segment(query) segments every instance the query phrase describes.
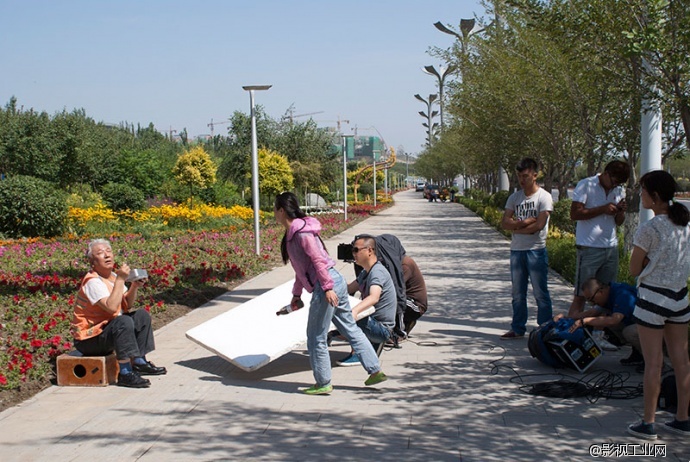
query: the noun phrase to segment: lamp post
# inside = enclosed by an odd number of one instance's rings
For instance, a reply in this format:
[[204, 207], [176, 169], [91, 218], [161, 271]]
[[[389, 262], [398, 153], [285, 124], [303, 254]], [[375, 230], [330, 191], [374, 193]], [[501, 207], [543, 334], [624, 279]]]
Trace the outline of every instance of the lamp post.
[[422, 71], [430, 75], [434, 76], [438, 79], [439, 93], [440, 119], [440, 127], [442, 132], [444, 128], [443, 108], [444, 102], [444, 95], [443, 90], [444, 86], [444, 82], [448, 74], [454, 70], [453, 66], [449, 66], [445, 68], [441, 66], [441, 73], [438, 72], [433, 65], [431, 65], [422, 67]]
[[347, 139], [355, 136], [352, 134], [341, 134], [342, 138], [343, 152], [343, 191], [344, 217], [344, 221], [348, 221], [347, 208], [347, 147]]
[[421, 124], [427, 128], [428, 140], [428, 146], [431, 147], [435, 128], [438, 124], [433, 123], [433, 118], [439, 113], [436, 111], [432, 111], [432, 106], [438, 95], [434, 94], [430, 94], [427, 101], [417, 93], [413, 96], [420, 101], [427, 105], [427, 110], [426, 114], [419, 110], [419, 114], [423, 117], [427, 119], [427, 123]]
[[[460, 43], [463, 58], [467, 56], [467, 41], [469, 37], [477, 33], [484, 31], [484, 29], [476, 23], [475, 19], [461, 19], [460, 24], [460, 34], [449, 28], [439, 21], [433, 24], [435, 28], [442, 32], [456, 37]], [[499, 165], [498, 170], [498, 184], [499, 190], [509, 190], [509, 182], [508, 175], [503, 166]], [[499, 23], [498, 14], [497, 13], [494, 22], [497, 26]], [[443, 123], [441, 118], [441, 127], [443, 130]]]
[[258, 256], [260, 252], [259, 219], [259, 181], [258, 158], [257, 143], [256, 122], [254, 96], [254, 92], [270, 89], [272, 85], [254, 85], [252, 86], [243, 86], [242, 88], [249, 92], [250, 97], [251, 117], [251, 151], [252, 173], [252, 195], [254, 218], [255, 248], [255, 252]]
[[474, 34], [485, 30], [477, 25], [475, 19], [461, 19], [460, 24], [461, 35], [446, 26], [439, 21], [433, 24], [438, 30], [444, 33], [455, 36], [460, 41], [462, 54], [465, 55], [467, 51], [466, 48], [466, 42], [469, 37]]

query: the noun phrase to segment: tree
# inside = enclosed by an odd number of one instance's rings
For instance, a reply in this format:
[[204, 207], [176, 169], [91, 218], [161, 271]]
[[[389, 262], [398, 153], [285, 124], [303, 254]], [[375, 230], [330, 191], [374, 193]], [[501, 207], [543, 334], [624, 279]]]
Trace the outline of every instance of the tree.
[[292, 190], [293, 186], [293, 172], [285, 156], [273, 150], [262, 148], [258, 152], [259, 183], [260, 195], [271, 198], [284, 191]]
[[53, 149], [51, 138], [49, 134], [50, 118], [46, 112], [37, 113], [33, 109], [26, 111], [17, 108], [17, 99], [13, 96], [6, 106], [4, 110], [0, 110], [0, 173], [8, 175], [29, 175], [49, 181], [54, 181], [58, 178], [60, 158], [58, 153]]
[[209, 155], [202, 146], [195, 146], [182, 154], [173, 168], [172, 173], [176, 180], [183, 185], [189, 187], [190, 193], [190, 199], [194, 194], [194, 188], [203, 189], [210, 187], [215, 183], [217, 167]]
[[[230, 123], [228, 127], [228, 136], [223, 143], [217, 142], [213, 144], [215, 155], [220, 158], [219, 175], [224, 180], [229, 180], [237, 184], [240, 190], [246, 189], [251, 167], [250, 163], [251, 151], [251, 116], [236, 110], [230, 118]], [[277, 124], [265, 112], [261, 105], [255, 107], [255, 115], [258, 146], [272, 149], [275, 145], [274, 139], [277, 133]]]

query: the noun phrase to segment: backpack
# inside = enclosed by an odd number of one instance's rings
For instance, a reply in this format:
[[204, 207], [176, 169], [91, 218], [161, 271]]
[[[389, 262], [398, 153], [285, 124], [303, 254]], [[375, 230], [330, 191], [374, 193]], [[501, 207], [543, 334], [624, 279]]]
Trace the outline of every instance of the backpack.
[[[406, 252], [399, 239], [395, 236], [391, 234], [383, 234], [378, 236], [364, 235], [357, 235], [355, 239], [366, 237], [373, 238], [376, 244], [376, 252], [378, 261], [385, 267], [391, 276], [396, 293], [396, 320], [392, 338], [395, 346], [397, 349], [399, 338], [406, 338], [404, 315], [407, 306], [405, 285], [402, 264], [402, 260]], [[355, 263], [355, 274], [358, 276], [362, 269]]]
[[528, 347], [531, 355], [546, 365], [556, 368], [568, 367], [583, 372], [593, 364], [601, 355], [601, 350], [589, 333], [581, 326], [570, 332], [575, 320], [570, 318], [562, 318], [557, 321], [550, 320], [531, 332], [528, 341]]
[[528, 349], [532, 357], [549, 366], [556, 368], [562, 368], [566, 366], [564, 362], [554, 353], [551, 347], [547, 344], [547, 340], [553, 338], [555, 334], [553, 334], [556, 324], [553, 320], [549, 320], [530, 332], [528, 339]]

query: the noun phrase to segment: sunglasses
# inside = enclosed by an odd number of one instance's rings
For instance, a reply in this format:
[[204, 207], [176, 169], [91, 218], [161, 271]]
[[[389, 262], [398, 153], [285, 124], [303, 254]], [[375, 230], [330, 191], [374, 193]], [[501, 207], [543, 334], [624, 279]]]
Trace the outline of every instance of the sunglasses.
[[371, 248], [369, 247], [360, 247], [360, 248], [353, 246], [352, 249], [352, 253], [355, 254], [362, 250]]

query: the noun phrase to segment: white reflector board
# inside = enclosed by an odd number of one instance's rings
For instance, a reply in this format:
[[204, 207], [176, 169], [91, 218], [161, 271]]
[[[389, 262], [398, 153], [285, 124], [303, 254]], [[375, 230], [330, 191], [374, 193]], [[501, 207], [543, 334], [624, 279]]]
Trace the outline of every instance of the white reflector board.
[[[305, 307], [286, 315], [277, 316], [276, 312], [291, 301], [294, 279], [252, 299], [187, 331], [186, 337], [246, 371], [254, 371], [289, 352], [298, 348], [305, 344], [307, 339], [306, 332], [311, 295], [304, 290], [301, 297]], [[361, 300], [349, 296], [350, 306], [354, 306]], [[372, 307], [362, 314], [366, 316], [374, 311]]]

